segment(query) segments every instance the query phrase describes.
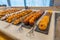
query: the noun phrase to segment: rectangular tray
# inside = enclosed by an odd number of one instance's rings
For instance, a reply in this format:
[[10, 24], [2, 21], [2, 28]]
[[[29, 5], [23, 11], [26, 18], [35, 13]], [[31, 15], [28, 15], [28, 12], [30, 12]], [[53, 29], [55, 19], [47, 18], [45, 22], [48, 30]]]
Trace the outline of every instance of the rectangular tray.
[[[50, 26], [50, 23], [52, 15], [51, 14], [49, 21], [47, 29], [44, 31], [43, 31], [38, 28], [38, 25], [39, 21], [43, 18], [39, 19], [39, 20], [37, 24], [36, 30], [35, 31], [45, 34], [49, 35], [48, 34]], [[45, 13], [46, 15], [47, 10]], [[53, 13], [53, 12], [52, 11], [52, 13]], [[44, 15], [43, 16], [44, 18]]]

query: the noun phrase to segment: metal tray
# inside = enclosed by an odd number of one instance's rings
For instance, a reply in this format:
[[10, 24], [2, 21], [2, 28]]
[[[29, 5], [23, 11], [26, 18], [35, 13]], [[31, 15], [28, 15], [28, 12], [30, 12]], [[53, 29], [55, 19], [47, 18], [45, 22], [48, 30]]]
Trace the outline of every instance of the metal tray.
[[[50, 17], [47, 29], [44, 31], [43, 31], [38, 28], [38, 24], [39, 22], [44, 16], [45, 15], [47, 11], [45, 11], [45, 13], [42, 17], [41, 19], [39, 19], [38, 23], [37, 21], [37, 26], [35, 31], [40, 32], [44, 34], [47, 34], [47, 36], [49, 31], [50, 25], [50, 23], [52, 15]], [[53, 12], [52, 11], [52, 13], [53, 13]]]

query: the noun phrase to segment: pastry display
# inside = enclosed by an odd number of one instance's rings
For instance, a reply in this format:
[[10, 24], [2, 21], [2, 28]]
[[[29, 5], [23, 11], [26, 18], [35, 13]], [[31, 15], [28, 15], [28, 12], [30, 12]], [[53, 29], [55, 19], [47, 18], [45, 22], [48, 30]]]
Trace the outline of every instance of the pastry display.
[[33, 13], [27, 17], [25, 18], [24, 23], [27, 24], [33, 25], [36, 20], [42, 15], [43, 11], [39, 10], [41, 11], [37, 11]]
[[[20, 24], [20, 27], [18, 28], [22, 28], [22, 27], [26, 28], [31, 29], [32, 32], [33, 30], [39, 32], [46, 34], [48, 34], [49, 26], [50, 21], [52, 13], [52, 11], [50, 10], [45, 11], [43, 10], [38, 10], [26, 9], [21, 9], [13, 8], [9, 8], [11, 9], [7, 9], [3, 11], [0, 11], [0, 20], [3, 21], [8, 22], [8, 25], [6, 26], [14, 25], [19, 26]], [[19, 30], [20, 30], [21, 29], [19, 29]]]
[[20, 10], [22, 9], [12, 8], [11, 9], [7, 9], [3, 11], [0, 12], [0, 18], [7, 14], [8, 14], [19, 11]]
[[28, 9], [30, 10], [25, 10], [16, 14], [14, 14], [10, 16], [5, 20], [10, 23], [11, 22], [14, 20], [24, 16], [32, 12], [32, 10]]

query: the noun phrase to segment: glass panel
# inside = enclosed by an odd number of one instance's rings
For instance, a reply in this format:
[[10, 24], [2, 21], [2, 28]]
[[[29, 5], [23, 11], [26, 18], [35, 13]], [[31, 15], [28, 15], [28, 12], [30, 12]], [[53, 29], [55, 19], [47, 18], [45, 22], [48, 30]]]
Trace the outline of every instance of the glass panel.
[[26, 0], [27, 2], [27, 6], [49, 6], [50, 0]]
[[[50, 0], [26, 0], [27, 7], [28, 6], [50, 6], [49, 3], [50, 5]], [[11, 4], [11, 6], [24, 6], [24, 0], [10, 0]], [[7, 0], [0, 0], [0, 5], [5, 4], [8, 6]]]
[[4, 5], [3, 4], [8, 6], [7, 1], [8, 0], [0, 0], [0, 5]]
[[11, 6], [24, 6], [24, 0], [10, 0], [11, 4]]

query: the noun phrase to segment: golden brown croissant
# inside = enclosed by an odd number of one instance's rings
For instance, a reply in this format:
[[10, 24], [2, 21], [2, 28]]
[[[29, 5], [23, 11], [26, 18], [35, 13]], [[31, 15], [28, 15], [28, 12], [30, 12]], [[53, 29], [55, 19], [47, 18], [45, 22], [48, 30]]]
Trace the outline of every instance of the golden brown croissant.
[[[26, 15], [30, 13], [31, 12], [33, 11], [31, 10], [26, 10], [22, 12], [17, 13], [19, 14], [14, 14], [10, 16], [5, 20], [8, 22], [11, 22], [15, 19], [17, 19]], [[11, 21], [9, 21], [9, 20], [10, 20]]]
[[39, 23], [38, 25], [39, 29], [43, 31], [47, 29], [50, 18], [50, 17], [52, 13], [48, 12], [46, 14]]

